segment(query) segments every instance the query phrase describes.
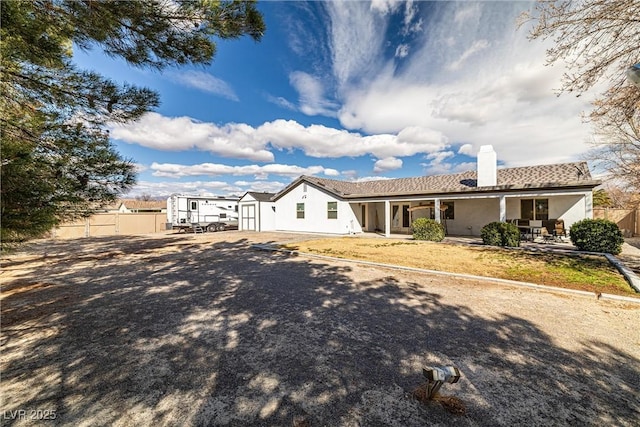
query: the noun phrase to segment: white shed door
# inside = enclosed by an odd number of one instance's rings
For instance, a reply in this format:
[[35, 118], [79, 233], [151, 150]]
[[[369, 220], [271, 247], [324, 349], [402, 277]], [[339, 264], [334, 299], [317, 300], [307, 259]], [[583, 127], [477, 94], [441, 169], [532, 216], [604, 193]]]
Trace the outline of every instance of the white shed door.
[[241, 215], [242, 213], [242, 230], [256, 231], [255, 203], [248, 205], [243, 205]]

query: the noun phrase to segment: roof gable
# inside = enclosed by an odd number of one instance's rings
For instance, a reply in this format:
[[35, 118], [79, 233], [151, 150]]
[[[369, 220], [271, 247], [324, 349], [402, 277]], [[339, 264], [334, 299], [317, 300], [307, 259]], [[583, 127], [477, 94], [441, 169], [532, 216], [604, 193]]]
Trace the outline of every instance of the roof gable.
[[[250, 192], [246, 192], [241, 198], [240, 201], [244, 201], [246, 197], [247, 199], [248, 200], [252, 200], [262, 202], [269, 202], [275, 194], [274, 193], [262, 192], [254, 192], [248, 191]], [[247, 198], [247, 197], [247, 196], [251, 198]]]

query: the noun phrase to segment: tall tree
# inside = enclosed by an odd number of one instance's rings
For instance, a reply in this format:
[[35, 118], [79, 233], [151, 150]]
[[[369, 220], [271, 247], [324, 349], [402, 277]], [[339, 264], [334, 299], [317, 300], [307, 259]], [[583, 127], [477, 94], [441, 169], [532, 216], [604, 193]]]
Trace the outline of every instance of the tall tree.
[[135, 183], [134, 164], [119, 155], [109, 141], [106, 123], [133, 121], [159, 104], [158, 94], [148, 89], [117, 84], [95, 73], [78, 70], [72, 63], [73, 48], [86, 49], [102, 48], [106, 54], [123, 58], [132, 66], [158, 69], [186, 64], [210, 64], [215, 53], [217, 39], [228, 39], [248, 35], [259, 42], [266, 27], [253, 1], [173, 0], [138, 1], [60, 0], [5, 0], [0, 3], [0, 62], [1, 177], [0, 202], [2, 215], [1, 236], [3, 246], [41, 235], [60, 221], [91, 213], [98, 206], [111, 202]]
[[549, 64], [563, 59], [568, 65], [568, 71], [564, 76], [561, 91], [580, 94], [590, 89], [599, 82], [605, 82], [607, 87], [600, 100], [594, 117], [603, 116], [610, 107], [622, 110], [637, 109], [640, 98], [640, 90], [626, 79], [626, 70], [640, 61], [640, 33], [637, 28], [640, 23], [640, 3], [636, 0], [586, 0], [582, 1], [560, 0], [539, 0], [533, 12], [525, 13], [521, 18], [521, 23], [531, 22], [534, 24], [529, 36], [532, 39], [552, 39], [554, 45], [547, 50], [547, 60]]
[[563, 78], [561, 92], [571, 92], [579, 95], [600, 83], [605, 88], [594, 103], [594, 108], [589, 117], [595, 124], [595, 142], [597, 146], [591, 157], [606, 167], [613, 177], [640, 191], [640, 109], [640, 88], [627, 78], [626, 71], [632, 66], [640, 62], [640, 2], [636, 0], [586, 0], [582, 1], [560, 0], [556, 1], [540, 0], [533, 11], [522, 16], [522, 22], [533, 22], [534, 26], [530, 33], [530, 39], [553, 39], [554, 45], [546, 51], [548, 63], [564, 60], [568, 65], [568, 71]]

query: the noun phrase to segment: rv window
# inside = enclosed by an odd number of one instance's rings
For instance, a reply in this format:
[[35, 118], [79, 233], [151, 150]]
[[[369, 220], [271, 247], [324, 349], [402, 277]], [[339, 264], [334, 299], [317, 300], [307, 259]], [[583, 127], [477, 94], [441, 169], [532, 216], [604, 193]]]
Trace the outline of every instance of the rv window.
[[219, 217], [220, 219], [224, 219], [227, 218], [227, 214], [225, 213], [220, 213]]
[[197, 203], [196, 201], [192, 201], [191, 204], [191, 210], [197, 210]]

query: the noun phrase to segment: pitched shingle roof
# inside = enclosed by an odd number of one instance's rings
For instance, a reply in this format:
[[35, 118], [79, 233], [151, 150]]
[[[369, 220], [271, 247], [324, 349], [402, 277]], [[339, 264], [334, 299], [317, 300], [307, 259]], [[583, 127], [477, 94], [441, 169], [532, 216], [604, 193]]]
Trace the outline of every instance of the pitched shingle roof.
[[274, 193], [260, 192], [247, 192], [247, 194], [251, 195], [256, 201], [265, 202], [267, 202], [271, 200], [275, 194]]
[[146, 210], [166, 209], [167, 205], [166, 200], [145, 200], [127, 199], [123, 199], [118, 202], [125, 204], [127, 209]]
[[359, 182], [342, 181], [306, 176], [300, 177], [286, 188], [274, 196], [275, 201], [303, 180], [345, 199], [401, 195], [438, 194], [469, 192], [504, 191], [522, 189], [534, 189], [568, 187], [595, 187], [601, 183], [592, 179], [586, 162], [569, 163], [497, 169], [497, 185], [489, 187], [477, 187], [477, 171], [468, 171], [463, 173]]

